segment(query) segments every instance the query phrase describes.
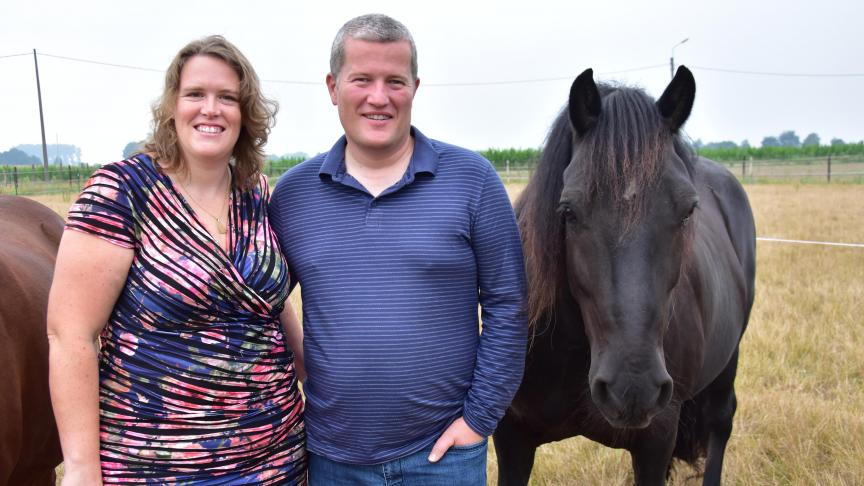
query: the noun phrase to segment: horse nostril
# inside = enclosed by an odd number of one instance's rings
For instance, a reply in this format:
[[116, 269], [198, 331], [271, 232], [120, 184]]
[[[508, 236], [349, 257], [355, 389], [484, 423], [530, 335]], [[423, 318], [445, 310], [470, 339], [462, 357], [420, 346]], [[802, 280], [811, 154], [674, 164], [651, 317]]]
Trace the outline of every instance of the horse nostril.
[[670, 379], [666, 379], [661, 384], [658, 398], [657, 403], [658, 408], [663, 408], [667, 406], [671, 400], [673, 391], [673, 381]]
[[609, 384], [607, 381], [597, 378], [599, 379], [595, 379], [591, 387], [591, 391], [594, 401], [598, 403], [608, 403], [610, 398], [609, 395]]

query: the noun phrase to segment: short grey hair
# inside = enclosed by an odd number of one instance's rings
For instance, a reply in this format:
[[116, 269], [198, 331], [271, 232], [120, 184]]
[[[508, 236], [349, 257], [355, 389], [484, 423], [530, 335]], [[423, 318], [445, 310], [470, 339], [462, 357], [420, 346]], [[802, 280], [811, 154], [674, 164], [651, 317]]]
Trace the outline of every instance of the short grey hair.
[[330, 60], [330, 69], [333, 79], [337, 78], [345, 62], [345, 43], [347, 38], [384, 43], [404, 41], [408, 41], [411, 52], [411, 69], [412, 79], [417, 80], [418, 66], [416, 46], [411, 34], [404, 24], [388, 16], [381, 14], [366, 14], [352, 19], [345, 23], [337, 33], [332, 45]]

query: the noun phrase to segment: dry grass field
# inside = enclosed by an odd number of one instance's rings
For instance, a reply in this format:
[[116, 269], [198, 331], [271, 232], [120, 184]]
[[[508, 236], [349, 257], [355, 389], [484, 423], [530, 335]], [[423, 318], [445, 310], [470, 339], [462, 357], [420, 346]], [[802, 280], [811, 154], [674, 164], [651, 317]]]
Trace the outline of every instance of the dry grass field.
[[[864, 485], [864, 316], [864, 249], [766, 242], [758, 242], [756, 300], [747, 334], [743, 338], [737, 385], [739, 406], [725, 462], [724, 483], [730, 485], [815, 485], [845, 486]], [[864, 186], [860, 185], [750, 185], [746, 187], [755, 213], [758, 236], [864, 244]], [[615, 485], [632, 483], [629, 456], [625, 452], [603, 448], [580, 437], [546, 445], [538, 449], [532, 485]], [[677, 485], [701, 485], [701, 478], [686, 465], [677, 465], [670, 483]], [[70, 203], [61, 196], [36, 198], [64, 215]], [[490, 451], [489, 482], [495, 484], [497, 475], [494, 453]], [[523, 187], [512, 184], [507, 188], [514, 198]]]

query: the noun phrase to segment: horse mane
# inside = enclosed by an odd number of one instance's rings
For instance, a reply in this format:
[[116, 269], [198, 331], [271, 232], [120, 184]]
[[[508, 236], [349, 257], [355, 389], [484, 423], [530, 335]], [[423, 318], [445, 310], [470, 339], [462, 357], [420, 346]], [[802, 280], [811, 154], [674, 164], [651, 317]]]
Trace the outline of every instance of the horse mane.
[[582, 136], [574, 135], [566, 107], [558, 115], [548, 135], [533, 176], [516, 203], [516, 207], [526, 263], [528, 286], [528, 317], [532, 328], [542, 321], [551, 320], [559, 294], [566, 291], [566, 275], [563, 218], [558, 209], [564, 182], [563, 172], [571, 163], [580, 164], [580, 175], [587, 190], [582, 194], [587, 200], [605, 196], [616, 210], [623, 211], [623, 234], [637, 222], [643, 211], [646, 197], [659, 178], [664, 152], [669, 141], [691, 171], [693, 155], [691, 150], [661, 117], [652, 99], [642, 89], [601, 83], [598, 87], [602, 100], [602, 109], [595, 125]]
[[533, 175], [515, 203], [515, 209], [521, 235], [525, 260], [528, 291], [528, 311], [529, 325], [533, 330], [544, 313], [553, 309], [557, 293], [562, 284], [563, 272], [559, 272], [558, 266], [563, 260], [563, 224], [558, 210], [559, 196], [563, 187], [563, 173], [572, 158], [573, 134], [566, 108], [557, 117], [548, 135]]

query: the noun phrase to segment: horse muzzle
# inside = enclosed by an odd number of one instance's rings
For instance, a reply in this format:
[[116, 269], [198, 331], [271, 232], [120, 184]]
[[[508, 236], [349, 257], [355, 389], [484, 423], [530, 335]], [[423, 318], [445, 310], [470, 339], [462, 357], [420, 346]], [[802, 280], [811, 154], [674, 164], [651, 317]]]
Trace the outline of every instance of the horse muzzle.
[[673, 392], [673, 381], [664, 368], [660, 368], [654, 372], [632, 373], [620, 373], [615, 376], [605, 376], [599, 373], [590, 380], [590, 388], [593, 401], [610, 425], [617, 428], [633, 428], [640, 429], [649, 426], [653, 417], [660, 413], [670, 403]]

